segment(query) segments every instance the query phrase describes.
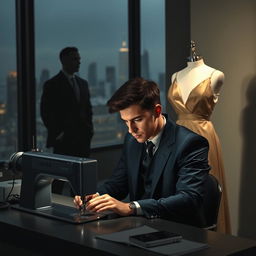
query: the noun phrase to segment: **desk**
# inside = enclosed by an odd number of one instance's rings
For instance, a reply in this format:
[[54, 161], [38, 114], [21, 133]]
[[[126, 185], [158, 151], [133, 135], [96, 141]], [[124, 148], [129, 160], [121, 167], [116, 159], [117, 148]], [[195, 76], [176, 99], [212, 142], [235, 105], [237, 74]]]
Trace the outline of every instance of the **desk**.
[[[256, 247], [256, 241], [240, 238], [233, 236], [220, 234], [212, 231], [207, 231], [194, 227], [159, 219], [154, 219], [150, 220], [142, 217], [122, 217], [114, 219], [101, 220], [79, 225], [66, 223], [61, 221], [43, 217], [20, 211], [11, 208], [7, 210], [0, 210], [0, 252], [1, 256], [18, 254], [16, 256], [23, 255], [29, 256], [32, 255], [53, 255], [55, 252], [57, 256], [68, 255], [94, 255], [123, 255], [125, 256], [158, 255], [158, 254], [134, 247], [126, 245], [112, 243], [102, 240], [96, 239], [95, 235], [119, 231], [144, 225], [163, 230], [167, 230], [179, 233], [186, 239], [207, 243], [210, 248], [194, 253], [188, 255], [193, 256], [216, 256], [227, 255], [241, 251], [252, 247]], [[243, 255], [256, 255], [255, 251], [250, 254], [240, 254]]]

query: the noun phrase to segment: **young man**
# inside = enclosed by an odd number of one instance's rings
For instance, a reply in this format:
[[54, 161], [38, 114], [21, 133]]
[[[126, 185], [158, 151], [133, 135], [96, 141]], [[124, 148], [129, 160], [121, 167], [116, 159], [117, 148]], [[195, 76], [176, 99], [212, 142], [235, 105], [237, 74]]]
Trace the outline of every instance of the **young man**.
[[[202, 227], [204, 220], [202, 209], [203, 185], [204, 181], [208, 174], [209, 169], [208, 162], [208, 144], [207, 140], [185, 128], [177, 125], [162, 114], [162, 108], [160, 101], [159, 89], [154, 82], [145, 80], [141, 78], [136, 78], [129, 81], [119, 88], [108, 102], [109, 112], [119, 112], [121, 118], [126, 124], [128, 128], [128, 132], [125, 138], [122, 155], [117, 167], [114, 171], [112, 176], [103, 185], [98, 188], [98, 194], [86, 196], [86, 209], [95, 212], [101, 212], [109, 210], [123, 216], [134, 215], [143, 215], [149, 218], [156, 218], [158, 217]], [[82, 203], [81, 198], [77, 195], [73, 200], [78, 208]], [[131, 202], [129, 203], [119, 201], [125, 198], [129, 194]], [[154, 145], [151, 153], [152, 148], [146, 148], [146, 144]]]

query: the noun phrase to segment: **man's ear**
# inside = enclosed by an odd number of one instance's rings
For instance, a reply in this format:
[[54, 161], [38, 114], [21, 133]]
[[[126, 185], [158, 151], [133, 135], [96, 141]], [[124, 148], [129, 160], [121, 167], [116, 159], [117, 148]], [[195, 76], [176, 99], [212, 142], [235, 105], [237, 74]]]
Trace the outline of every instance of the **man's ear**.
[[159, 104], [158, 103], [155, 107], [155, 113], [156, 117], [159, 117], [161, 114], [162, 110], [162, 106]]

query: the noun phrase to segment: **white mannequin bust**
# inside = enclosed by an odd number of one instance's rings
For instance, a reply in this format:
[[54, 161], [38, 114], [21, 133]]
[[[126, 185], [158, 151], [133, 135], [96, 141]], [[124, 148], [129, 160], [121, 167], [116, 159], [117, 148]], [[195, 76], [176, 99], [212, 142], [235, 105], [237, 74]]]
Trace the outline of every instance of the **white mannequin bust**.
[[189, 97], [191, 91], [199, 84], [208, 78], [211, 78], [211, 83], [210, 85], [212, 89], [215, 96], [215, 101], [219, 100], [218, 99], [219, 93], [224, 82], [224, 73], [220, 71], [208, 66], [205, 64], [203, 59], [200, 59], [200, 60], [192, 62], [187, 62], [187, 67], [177, 72], [172, 75], [172, 82], [174, 82], [175, 78], [180, 90], [182, 96], [183, 102], [186, 102], [188, 97]]

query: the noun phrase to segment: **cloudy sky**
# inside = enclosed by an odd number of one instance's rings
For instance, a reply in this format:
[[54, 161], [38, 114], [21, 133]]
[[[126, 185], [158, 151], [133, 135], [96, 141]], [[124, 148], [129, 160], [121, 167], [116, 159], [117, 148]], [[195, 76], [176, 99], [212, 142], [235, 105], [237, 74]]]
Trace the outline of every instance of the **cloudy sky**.
[[[105, 67], [110, 65], [117, 66], [118, 60], [118, 51], [123, 40], [128, 40], [127, 9], [127, 0], [35, 0], [35, 21], [36, 65], [36, 77], [38, 78], [42, 69], [46, 68], [50, 70], [50, 76], [54, 75], [61, 68], [58, 59], [59, 50], [67, 46], [78, 46], [82, 60], [80, 71], [81, 76], [86, 77], [88, 64], [94, 61], [98, 64], [99, 78], [103, 79]], [[142, 49], [148, 49], [150, 57], [150, 69], [153, 79], [156, 79], [159, 72], [164, 72], [164, 56], [165, 52], [164, 45], [165, 40], [164, 33], [164, 0], [141, 0], [141, 11], [142, 19], [141, 23], [142, 39]], [[16, 70], [15, 13], [15, 0], [0, 0], [0, 54], [1, 58], [0, 79], [0, 84], [5, 84], [6, 74], [11, 70]]]

